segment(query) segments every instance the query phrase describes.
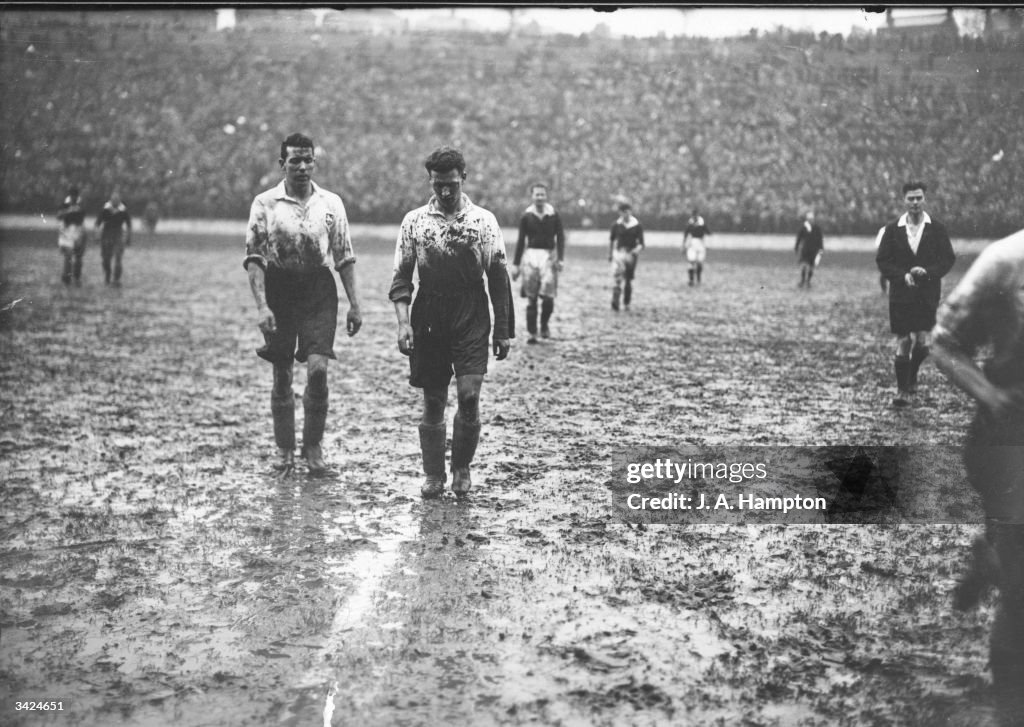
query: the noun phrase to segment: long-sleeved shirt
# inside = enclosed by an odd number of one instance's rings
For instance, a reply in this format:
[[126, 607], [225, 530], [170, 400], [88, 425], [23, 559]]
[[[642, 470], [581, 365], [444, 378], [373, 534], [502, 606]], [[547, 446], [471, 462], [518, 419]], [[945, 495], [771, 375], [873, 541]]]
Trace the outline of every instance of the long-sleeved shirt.
[[562, 222], [558, 214], [550, 204], [546, 204], [539, 213], [535, 205], [531, 205], [525, 211], [520, 220], [518, 238], [513, 263], [520, 265], [525, 248], [535, 249], [557, 250], [557, 258], [560, 262], [564, 260], [564, 251], [565, 237]]
[[1001, 386], [1024, 383], [1024, 233], [1018, 233], [1008, 238], [995, 242], [985, 248], [939, 308], [933, 335], [934, 342], [972, 357], [986, 344], [991, 346], [991, 357], [985, 366], [985, 372], [990, 381]]
[[109, 200], [104, 206], [96, 221], [96, 227], [101, 227], [101, 238], [106, 240], [115, 239], [121, 234], [123, 228], [131, 231], [131, 218], [124, 204], [120, 204], [115, 207]]
[[304, 204], [289, 196], [283, 181], [275, 187], [256, 196], [251, 206], [245, 244], [244, 267], [254, 262], [265, 270], [269, 267], [295, 272], [312, 272], [321, 267], [333, 267], [338, 270], [355, 261], [346, 212], [341, 197], [312, 183], [312, 194]]
[[418, 273], [420, 285], [423, 289], [455, 294], [474, 290], [482, 286], [485, 276], [494, 314], [494, 339], [509, 339], [513, 336], [512, 304], [505, 246], [501, 229], [493, 213], [474, 204], [463, 194], [461, 209], [453, 220], [448, 220], [433, 196], [426, 205], [406, 213], [396, 243], [392, 283], [389, 292], [389, 300], [411, 302], [414, 289], [413, 280], [414, 271]]
[[56, 216], [60, 220], [63, 227], [74, 225], [80, 226], [84, 224], [86, 215], [85, 211], [81, 205], [81, 199], [77, 197], [73, 197], [69, 195], [65, 198], [58, 211]]
[[645, 246], [642, 226], [635, 217], [630, 217], [625, 223], [620, 219], [613, 224], [610, 233], [610, 252], [619, 249], [631, 251]]

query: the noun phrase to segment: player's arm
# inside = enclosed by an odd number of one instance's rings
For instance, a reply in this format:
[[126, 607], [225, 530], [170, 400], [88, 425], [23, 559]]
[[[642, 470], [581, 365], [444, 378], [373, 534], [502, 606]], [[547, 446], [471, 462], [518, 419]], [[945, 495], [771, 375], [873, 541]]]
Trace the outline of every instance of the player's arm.
[[354, 336], [360, 329], [362, 324], [361, 311], [357, 291], [355, 268], [356, 257], [354, 253], [346, 211], [342, 202], [338, 200], [338, 208], [335, 212], [335, 221], [329, 232], [329, 243], [335, 266], [344, 289], [350, 306], [346, 318], [346, 331], [349, 336]]
[[393, 269], [393, 278], [388, 297], [394, 304], [397, 323], [397, 341], [400, 352], [404, 355], [410, 355], [414, 347], [414, 336], [410, 319], [410, 304], [412, 299], [413, 287], [412, 279], [416, 263], [415, 242], [413, 235], [413, 220], [411, 212], [403, 222], [397, 238]]
[[956, 261], [956, 256], [947, 232], [941, 225], [935, 225], [932, 231], [935, 240], [937, 255], [934, 262], [924, 268], [929, 278], [938, 279], [949, 273]]
[[488, 287], [488, 291], [493, 311], [493, 351], [497, 360], [503, 360], [508, 356], [514, 334], [514, 307], [507, 267], [507, 262], [504, 239], [496, 219], [492, 217], [484, 224], [483, 235], [483, 260]]
[[565, 234], [562, 222], [559, 215], [556, 212], [554, 219], [556, 241], [557, 261], [560, 270], [564, 264], [565, 242]]
[[254, 200], [251, 208], [245, 243], [245, 255], [243, 266], [247, 272], [251, 290], [257, 309], [257, 320], [259, 329], [266, 335], [272, 334], [276, 329], [276, 320], [267, 302], [266, 296], [265, 275], [269, 243], [266, 221], [266, 210], [258, 200]]
[[131, 244], [132, 234], [132, 223], [131, 216], [125, 211], [124, 220], [126, 231], [125, 243], [127, 247]]
[[642, 225], [638, 224], [637, 245], [636, 253], [644, 250], [645, 248], [644, 234], [643, 230]]
[[526, 245], [527, 235], [527, 217], [525, 213], [520, 220], [517, 241], [514, 256], [513, 265], [511, 269], [511, 276], [513, 280], [517, 279], [519, 275], [519, 268]]
[[876, 254], [876, 264], [880, 272], [891, 282], [899, 281], [910, 284], [906, 279], [910, 271], [897, 261], [895, 254], [896, 250], [895, 240], [896, 236], [896, 227], [886, 227]]

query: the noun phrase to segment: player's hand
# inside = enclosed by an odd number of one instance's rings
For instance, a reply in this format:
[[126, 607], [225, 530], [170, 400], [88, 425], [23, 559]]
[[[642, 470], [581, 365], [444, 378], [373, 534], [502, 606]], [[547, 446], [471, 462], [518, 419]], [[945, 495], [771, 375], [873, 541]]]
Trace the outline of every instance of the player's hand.
[[512, 281], [517, 280], [520, 274], [520, 267], [517, 265], [513, 265], [510, 272]]
[[555, 269], [559, 272], [563, 272], [562, 271], [564, 267], [564, 261], [556, 260], [554, 261], [554, 265]]
[[348, 336], [351, 337], [355, 335], [361, 329], [362, 321], [359, 306], [353, 306], [348, 311], [346, 319], [346, 327]]
[[401, 323], [398, 329], [398, 348], [403, 355], [409, 356], [413, 350], [414, 346], [414, 338], [412, 328], [409, 323]]
[[913, 288], [917, 287], [917, 283], [915, 278], [912, 272], [905, 273], [904, 279], [908, 287], [912, 287]]
[[910, 269], [910, 274], [914, 276], [915, 278], [920, 277], [927, 277], [927, 270], [920, 266], [915, 266]]
[[510, 339], [495, 339], [493, 345], [494, 354], [496, 359], [500, 361], [506, 359], [510, 351], [511, 345]]
[[275, 316], [271, 310], [268, 308], [261, 311], [258, 323], [258, 327], [265, 337], [269, 337], [275, 333], [277, 329]]

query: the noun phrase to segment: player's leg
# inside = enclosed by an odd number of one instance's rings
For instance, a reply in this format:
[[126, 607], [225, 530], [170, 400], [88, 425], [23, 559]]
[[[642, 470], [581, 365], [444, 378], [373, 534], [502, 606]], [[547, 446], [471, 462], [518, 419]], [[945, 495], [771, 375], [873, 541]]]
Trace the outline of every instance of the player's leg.
[[426, 498], [433, 498], [443, 494], [447, 477], [445, 467], [446, 433], [445, 414], [448, 387], [424, 387], [423, 410], [419, 428], [419, 433], [423, 470], [426, 478], [421, 488], [421, 495]]
[[62, 246], [59, 248], [63, 258], [63, 269], [61, 279], [65, 285], [70, 285], [73, 278], [73, 262], [74, 252], [71, 247]]
[[911, 334], [898, 334], [896, 351], [893, 361], [894, 371], [897, 384], [897, 394], [893, 401], [893, 406], [902, 407], [910, 405], [909, 390], [910, 364], [910, 352], [912, 340]]
[[807, 271], [806, 280], [806, 287], [811, 287], [811, 283], [814, 271], [814, 266], [813, 261], [809, 262], [806, 262], [805, 265]]
[[327, 375], [329, 358], [324, 355], [310, 353], [307, 359], [307, 381], [303, 396], [304, 419], [303, 432], [302, 455], [307, 463], [310, 474], [320, 474], [326, 471], [327, 467], [324, 461], [321, 444], [325, 429], [328, 410], [328, 392]]
[[614, 251], [612, 261], [613, 285], [611, 308], [615, 311], [619, 311], [623, 280], [625, 273], [625, 265], [623, 259], [623, 254], [618, 251]]
[[536, 343], [538, 311], [537, 298], [539, 297], [535, 294], [531, 294], [528, 298], [526, 313], [527, 313], [527, 322], [528, 338], [527, 343]]
[[479, 441], [481, 426], [479, 415], [479, 398], [484, 376], [480, 374], [464, 374], [456, 377], [458, 403], [458, 407], [453, 424], [451, 468], [453, 477], [452, 490], [458, 496], [467, 494], [472, 486], [470, 469]]
[[122, 261], [125, 249], [125, 238], [123, 234], [113, 243], [113, 281], [114, 285], [120, 285], [122, 273]]
[[337, 323], [338, 298], [336, 282], [330, 270], [322, 267], [312, 278], [301, 277], [292, 283], [297, 289], [292, 290], [297, 319], [297, 334], [298, 346], [295, 356], [296, 360], [307, 363], [307, 382], [303, 395], [304, 419], [302, 453], [311, 474], [322, 474], [327, 470], [321, 446], [328, 412], [328, 362], [335, 357], [333, 348]]
[[550, 296], [541, 296], [541, 320], [540, 331], [541, 337], [547, 339], [551, 337], [549, 324], [554, 310], [554, 298]]
[[76, 285], [81, 285], [81, 278], [84, 254], [86, 245], [84, 229], [80, 234], [80, 240], [75, 244], [74, 251], [73, 269], [72, 273]]
[[993, 677], [993, 688], [1001, 725], [1024, 726], [1024, 523], [998, 523], [995, 528], [995, 546], [999, 562], [999, 600], [990, 641], [990, 660]]
[[294, 465], [295, 433], [295, 405], [292, 385], [293, 379], [293, 366], [291, 361], [273, 363], [273, 384], [271, 394], [271, 409], [275, 441], [278, 451], [277, 459], [274, 464], [275, 469], [286, 470]]
[[909, 362], [908, 389], [909, 393], [916, 393], [918, 385], [918, 373], [923, 362], [929, 354], [930, 350], [927, 344], [928, 338], [928, 331], [919, 331], [914, 333], [914, 341], [909, 353]]
[[113, 252], [113, 240], [103, 239], [101, 242], [101, 263], [104, 274], [105, 284], [109, 285], [111, 281], [111, 260]]
[[554, 258], [549, 255], [545, 261], [542, 271], [539, 293], [541, 300], [540, 336], [546, 339], [550, 338], [550, 321], [554, 308], [554, 300], [557, 289], [557, 280], [558, 272]]
[[638, 258], [638, 254], [633, 253], [628, 256], [624, 271], [623, 299], [622, 297], [624, 307], [628, 309], [631, 303], [633, 287], [633, 281]]

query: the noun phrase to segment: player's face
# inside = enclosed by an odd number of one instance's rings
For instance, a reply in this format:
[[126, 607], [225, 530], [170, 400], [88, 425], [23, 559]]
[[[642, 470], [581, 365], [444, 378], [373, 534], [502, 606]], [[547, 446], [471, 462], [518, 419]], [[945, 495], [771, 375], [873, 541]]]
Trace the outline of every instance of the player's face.
[[295, 147], [287, 146], [285, 158], [279, 161], [285, 173], [286, 179], [290, 185], [304, 186], [309, 184], [315, 161], [313, 148], [304, 147]]
[[455, 169], [443, 173], [435, 171], [430, 171], [430, 184], [443, 210], [452, 211], [457, 207], [462, 193], [462, 183], [466, 175]]
[[924, 191], [920, 189], [906, 191], [904, 197], [904, 201], [908, 212], [915, 216], [922, 211], [925, 197]]
[[538, 209], [542, 208], [547, 201], [547, 190], [541, 187], [535, 187], [532, 192], [532, 200], [534, 204]]

